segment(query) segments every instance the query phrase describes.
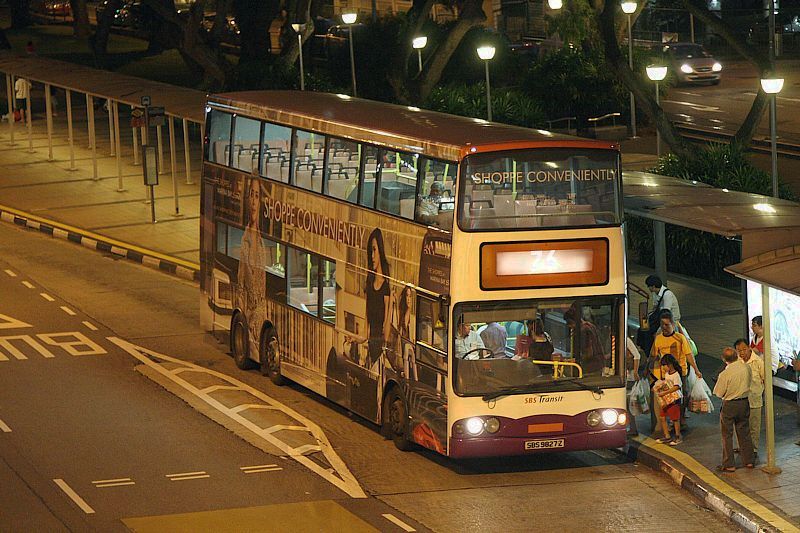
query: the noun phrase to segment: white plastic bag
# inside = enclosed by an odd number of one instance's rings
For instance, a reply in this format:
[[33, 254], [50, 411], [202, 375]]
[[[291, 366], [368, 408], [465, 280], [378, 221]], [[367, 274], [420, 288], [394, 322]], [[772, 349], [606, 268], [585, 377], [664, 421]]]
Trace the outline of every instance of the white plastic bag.
[[689, 410], [698, 413], [711, 413], [714, 409], [711, 399], [711, 391], [704, 379], [700, 378], [695, 382], [694, 386], [691, 390], [689, 405]]
[[647, 379], [640, 379], [632, 387], [628, 403], [631, 414], [636, 415], [649, 413], [649, 406], [648, 402], [649, 392], [649, 385]]
[[690, 365], [689, 370], [686, 379], [686, 391], [682, 391], [685, 397], [687, 391], [691, 392], [697, 382], [697, 375], [694, 370]]

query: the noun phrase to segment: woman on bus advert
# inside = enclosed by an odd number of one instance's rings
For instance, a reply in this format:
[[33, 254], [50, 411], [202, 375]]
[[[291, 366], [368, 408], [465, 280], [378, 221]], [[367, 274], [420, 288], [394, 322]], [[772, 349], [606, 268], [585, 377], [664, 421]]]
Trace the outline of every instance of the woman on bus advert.
[[266, 277], [267, 251], [260, 233], [261, 206], [263, 195], [261, 184], [258, 179], [249, 179], [245, 199], [245, 226], [241, 242], [240, 257], [237, 279], [237, 285], [241, 288], [239, 305], [247, 320], [248, 328], [248, 337], [251, 342], [256, 342], [259, 334], [259, 328], [265, 318], [266, 306]]

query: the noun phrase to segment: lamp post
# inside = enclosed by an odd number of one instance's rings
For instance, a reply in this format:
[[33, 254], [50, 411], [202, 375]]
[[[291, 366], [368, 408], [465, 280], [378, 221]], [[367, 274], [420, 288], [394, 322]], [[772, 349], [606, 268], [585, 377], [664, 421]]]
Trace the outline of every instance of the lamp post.
[[761, 79], [761, 84], [762, 90], [770, 96], [770, 126], [771, 148], [772, 180], [772, 191], [775, 198], [779, 197], [777, 167], [777, 151], [776, 114], [777, 110], [776, 101], [777, 95], [782, 89], [785, 80], [781, 78], [768, 78], [766, 79]]
[[477, 48], [477, 53], [480, 59], [485, 62], [486, 87], [487, 95], [487, 112], [488, 120], [492, 121], [491, 93], [490, 86], [489, 62], [494, 56], [496, 51], [494, 46], [487, 45]]
[[563, 0], [548, 0], [548, 7], [552, 10], [560, 10], [563, 6]]
[[[627, 16], [628, 28], [629, 67], [633, 72], [632, 29], [632, 22], [631, 15], [637, 10], [637, 2], [629, 0], [621, 2], [621, 7], [623, 11]], [[632, 138], [637, 138], [635, 98], [632, 90], [630, 93], [630, 117]]]
[[356, 76], [354, 60], [353, 41], [352, 25], [357, 21], [357, 13], [353, 12], [342, 13], [342, 21], [348, 26], [349, 36], [349, 47], [351, 67], [353, 94], [354, 98], [357, 95]]
[[[655, 82], [655, 101], [658, 106], [659, 104], [659, 82], [665, 78], [667, 73], [667, 66], [651, 65], [646, 67], [646, 71], [649, 79]], [[657, 140], [657, 156], [661, 158], [661, 136], [658, 127], [656, 128]]]
[[412, 40], [412, 47], [417, 50], [418, 56], [419, 73], [421, 73], [423, 64], [422, 65], [422, 60], [421, 51], [427, 44], [427, 36], [420, 36], [416, 37]]
[[304, 91], [304, 79], [303, 58], [302, 35], [306, 28], [306, 24], [293, 23], [291, 26], [293, 30], [297, 33], [299, 52], [300, 85], [301, 91]]

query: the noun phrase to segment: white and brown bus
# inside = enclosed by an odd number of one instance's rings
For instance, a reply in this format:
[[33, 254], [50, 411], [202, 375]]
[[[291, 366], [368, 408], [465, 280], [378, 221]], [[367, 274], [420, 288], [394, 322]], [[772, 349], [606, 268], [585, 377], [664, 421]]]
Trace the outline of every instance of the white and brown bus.
[[258, 367], [277, 384], [288, 378], [378, 424], [401, 449], [415, 443], [453, 457], [509, 455], [543, 451], [618, 447], [625, 443], [624, 343], [626, 308], [620, 162], [618, 145], [338, 95], [308, 92], [259, 91], [211, 95], [208, 100], [201, 205], [202, 325], [227, 337], [239, 368]]

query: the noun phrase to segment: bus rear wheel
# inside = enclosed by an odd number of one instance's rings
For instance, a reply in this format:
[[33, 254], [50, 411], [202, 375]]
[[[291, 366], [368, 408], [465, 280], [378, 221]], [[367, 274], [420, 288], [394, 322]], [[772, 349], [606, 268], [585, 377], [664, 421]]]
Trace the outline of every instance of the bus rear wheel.
[[275, 328], [269, 328], [262, 334], [261, 351], [261, 368], [262, 374], [268, 376], [273, 383], [280, 386], [285, 384], [285, 379], [281, 374], [280, 367], [281, 363], [280, 346]]
[[231, 330], [231, 347], [235, 364], [239, 369], [246, 370], [253, 368], [253, 363], [249, 356], [249, 350], [248, 331], [247, 326], [241, 314], [237, 314], [233, 322]]
[[408, 437], [408, 412], [404, 400], [395, 386], [387, 395], [384, 402], [383, 411], [383, 433], [392, 439], [397, 449], [404, 451], [408, 451], [413, 448], [413, 444]]

